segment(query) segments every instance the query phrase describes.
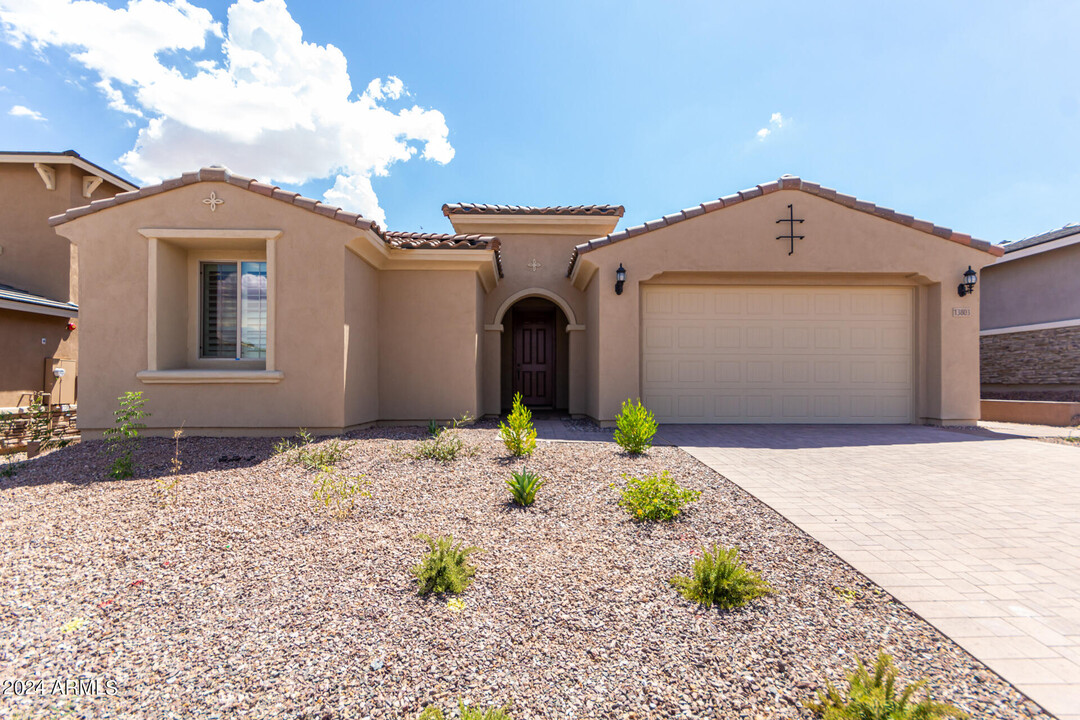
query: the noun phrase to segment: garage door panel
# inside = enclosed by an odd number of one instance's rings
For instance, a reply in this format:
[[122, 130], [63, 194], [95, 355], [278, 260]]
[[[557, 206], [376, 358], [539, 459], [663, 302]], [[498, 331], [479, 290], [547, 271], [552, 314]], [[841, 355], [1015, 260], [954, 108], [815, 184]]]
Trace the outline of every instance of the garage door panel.
[[643, 396], [661, 422], [911, 422], [912, 371], [911, 290], [898, 288], [759, 288], [646, 286], [643, 290]]

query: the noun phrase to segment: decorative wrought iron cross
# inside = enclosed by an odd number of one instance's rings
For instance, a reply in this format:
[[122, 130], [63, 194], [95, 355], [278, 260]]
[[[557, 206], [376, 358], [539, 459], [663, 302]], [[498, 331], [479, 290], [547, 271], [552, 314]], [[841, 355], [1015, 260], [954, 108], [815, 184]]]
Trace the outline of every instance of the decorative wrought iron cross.
[[534, 273], [542, 266], [534, 257], [527, 265]]
[[216, 207], [224, 203], [224, 200], [216, 196], [216, 192], [212, 191], [210, 194], [209, 198], [203, 200], [202, 203], [208, 205], [210, 208], [211, 212], [216, 211]]
[[785, 239], [789, 240], [791, 244], [789, 254], [792, 255], [794, 251], [794, 241], [798, 239], [805, 239], [805, 236], [794, 234], [795, 223], [803, 223], [804, 219], [798, 219], [794, 218], [793, 207], [790, 203], [788, 206], [789, 212], [789, 217], [780, 219], [776, 221], [777, 224], [782, 223], [789, 223], [789, 233], [786, 235], [777, 236], [776, 239]]

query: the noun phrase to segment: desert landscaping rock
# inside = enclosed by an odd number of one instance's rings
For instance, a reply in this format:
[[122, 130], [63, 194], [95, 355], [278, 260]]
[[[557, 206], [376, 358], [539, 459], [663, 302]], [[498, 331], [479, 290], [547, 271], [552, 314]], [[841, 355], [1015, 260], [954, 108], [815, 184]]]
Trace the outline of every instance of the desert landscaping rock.
[[[382, 428], [353, 433], [342, 469], [371, 481], [370, 492], [348, 520], [335, 520], [312, 501], [312, 473], [271, 453], [272, 439], [182, 439], [183, 473], [176, 501], [164, 507], [156, 499], [154, 477], [168, 473], [172, 440], [145, 440], [136, 457], [142, 472], [132, 481], [108, 481], [99, 443], [82, 443], [45, 454], [0, 483], [0, 679], [109, 678], [119, 686], [115, 697], [5, 696], [0, 711], [44, 718], [66, 708], [73, 717], [159, 718], [414, 718], [426, 704], [507, 704], [514, 718], [810, 718], [800, 704], [828, 679], [839, 684], [858, 656], [871, 659], [879, 647], [892, 654], [908, 680], [927, 675], [934, 694], [980, 718], [1044, 717], [1024, 696], [779, 515], [675, 448], [655, 448], [639, 459], [624, 455], [611, 443], [541, 443], [527, 466], [549, 479], [530, 509], [512, 507], [503, 480], [523, 462], [509, 459], [492, 426], [460, 431], [477, 452], [450, 464], [413, 460], [408, 455], [425, 433], [417, 428]], [[688, 572], [701, 545], [735, 545], [776, 592], [738, 611], [703, 610], [681, 598], [667, 583], [671, 576]], [[410, 571], [425, 547], [416, 534], [448, 534], [484, 550], [460, 612], [441, 598], [419, 598]], [[682, 520], [663, 524], [636, 524], [616, 505], [622, 476], [663, 470], [703, 495]], [[85, 617], [84, 626], [64, 633], [62, 625]]]

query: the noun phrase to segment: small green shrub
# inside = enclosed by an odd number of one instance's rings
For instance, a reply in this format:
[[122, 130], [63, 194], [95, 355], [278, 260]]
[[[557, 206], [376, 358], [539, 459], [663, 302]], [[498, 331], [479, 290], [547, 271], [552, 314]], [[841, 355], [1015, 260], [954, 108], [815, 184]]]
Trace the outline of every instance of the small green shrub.
[[134, 451], [137, 444], [139, 430], [144, 429], [146, 425], [139, 421], [151, 415], [143, 410], [145, 400], [141, 391], [132, 392], [128, 391], [118, 398], [119, 409], [114, 412], [115, 426], [104, 431], [106, 452], [113, 460], [108, 474], [115, 479], [131, 478], [134, 474]]
[[295, 441], [280, 439], [274, 446], [273, 451], [275, 455], [286, 455], [289, 462], [293, 464], [299, 464], [310, 470], [318, 470], [336, 465], [346, 456], [349, 445], [335, 438], [321, 444], [316, 443], [315, 438], [305, 429], [301, 428], [297, 433]]
[[[507, 713], [510, 704], [502, 708], [488, 708], [484, 710], [467, 706], [459, 699], [459, 711], [461, 720], [513, 720]], [[446, 720], [443, 711], [439, 707], [432, 705], [424, 709], [417, 720]]]
[[523, 507], [527, 507], [533, 504], [537, 492], [546, 482], [537, 474], [524, 468], [519, 472], [511, 472], [511, 478], [505, 481], [511, 492], [514, 502]]
[[459, 543], [455, 547], [452, 536], [433, 538], [426, 534], [421, 534], [416, 537], [423, 540], [428, 544], [429, 550], [420, 563], [412, 568], [412, 572], [419, 582], [419, 595], [427, 595], [433, 593], [461, 593], [471, 584], [476, 568], [467, 562], [469, 555], [482, 551], [475, 546], [464, 547]]
[[652, 440], [657, 431], [658, 426], [652, 413], [639, 400], [635, 404], [627, 399], [622, 405], [621, 410], [616, 419], [616, 430], [614, 434], [614, 441], [627, 452], [631, 454], [640, 454], [646, 452], [652, 445]]
[[517, 392], [514, 397], [512, 410], [504, 423], [500, 423], [500, 436], [508, 451], [514, 456], [518, 457], [530, 455], [535, 450], [537, 431], [533, 426], [531, 412], [523, 403], [523, 396]]
[[434, 437], [438, 435], [443, 429], [435, 419], [430, 419], [428, 426], [428, 430], [429, 436]]
[[329, 466], [322, 466], [318, 474], [313, 481], [313, 499], [327, 509], [338, 519], [345, 519], [351, 514], [355, 506], [356, 496], [365, 497], [371, 497], [366, 488], [370, 481], [364, 481], [362, 475], [356, 476], [349, 476]]
[[458, 432], [461, 426], [471, 421], [472, 417], [467, 413], [460, 418], [453, 420], [450, 427], [439, 428], [437, 432], [429, 438], [418, 443], [417, 448], [410, 456], [415, 459], [430, 459], [442, 462], [450, 462], [464, 455], [475, 455], [477, 451], [475, 447], [467, 445]]
[[908, 685], [897, 695], [896, 681], [897, 672], [889, 655], [879, 651], [872, 676], [858, 657], [857, 669], [848, 675], [849, 690], [846, 698], [828, 681], [824, 691], [818, 691], [818, 702], [807, 700], [803, 704], [818, 717], [824, 720], [942, 720], [946, 718], [968, 718], [967, 714], [952, 705], [933, 701], [928, 693], [921, 701], [913, 702], [914, 695], [927, 684], [925, 679]]
[[727, 549], [718, 544], [710, 551], [702, 546], [702, 556], [694, 561], [692, 576], [676, 576], [669, 581], [687, 599], [708, 607], [716, 605], [725, 610], [740, 607], [771, 591], [767, 583], [762, 580], [759, 574], [748, 569], [739, 559], [738, 548]]
[[274, 455], [283, 455], [314, 442], [314, 437], [304, 428], [300, 428], [295, 437], [295, 441], [282, 438], [273, 446], [273, 451]]
[[627, 481], [625, 487], [621, 491], [620, 505], [637, 520], [669, 520], [678, 516], [686, 505], [699, 499], [701, 491], [681, 488], [666, 470], [658, 475], [648, 475], [641, 479], [624, 474], [623, 478]]

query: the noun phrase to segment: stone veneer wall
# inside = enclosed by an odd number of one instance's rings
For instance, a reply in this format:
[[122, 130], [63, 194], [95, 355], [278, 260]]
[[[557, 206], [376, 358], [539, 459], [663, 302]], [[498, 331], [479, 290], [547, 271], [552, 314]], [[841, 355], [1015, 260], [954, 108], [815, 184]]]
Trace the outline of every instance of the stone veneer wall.
[[[1049, 399], [1072, 400], [1074, 395], [1080, 395], [1080, 390], [1064, 388], [1060, 386], [1080, 386], [1080, 326], [981, 336], [981, 383], [983, 387], [983, 397], [1024, 395], [1031, 391]], [[993, 386], [1010, 386], [995, 391]]]

